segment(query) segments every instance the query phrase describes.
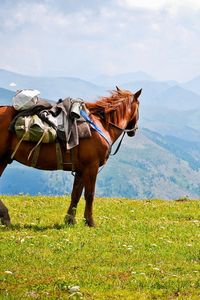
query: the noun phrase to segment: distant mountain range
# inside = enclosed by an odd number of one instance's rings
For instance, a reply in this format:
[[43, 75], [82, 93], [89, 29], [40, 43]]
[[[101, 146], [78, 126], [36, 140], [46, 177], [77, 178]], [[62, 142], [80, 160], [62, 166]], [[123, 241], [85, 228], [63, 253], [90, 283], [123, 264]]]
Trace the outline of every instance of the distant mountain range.
[[7, 89], [1, 88], [0, 89], [0, 105], [2, 105], [7, 104], [12, 105], [12, 101], [11, 100], [15, 93], [15, 92], [12, 91]]
[[[86, 99], [89, 101], [94, 99], [103, 94], [105, 94], [104, 88], [98, 86], [90, 82], [78, 78], [68, 77], [35, 77], [23, 75], [4, 70], [0, 69], [0, 87], [16, 91], [18, 89], [30, 88], [40, 90], [42, 97], [52, 100], [58, 100], [59, 98], [74, 97], [78, 97]], [[12, 87], [10, 83], [14, 83], [17, 85]]]
[[[179, 83], [172, 80], [161, 82], [142, 72], [131, 73], [112, 76], [102, 75], [97, 77], [91, 82], [79, 78], [63, 77], [34, 77], [18, 74], [4, 70], [0, 70], [0, 104], [11, 104], [11, 99], [14, 94], [14, 90], [21, 88], [35, 88], [40, 90], [42, 97], [55, 100], [69, 96], [74, 97], [80, 97], [88, 101], [93, 101], [99, 97], [105, 95], [116, 86], [134, 91], [143, 88], [140, 104], [140, 129], [135, 138], [126, 138], [118, 155], [114, 158], [110, 158], [108, 163], [99, 175], [97, 183], [97, 195], [102, 196], [117, 196], [139, 198], [176, 198], [186, 195], [195, 198], [200, 197], [200, 112], [200, 76], [186, 83]], [[0, 193], [17, 193], [21, 192], [33, 194], [41, 193], [54, 194], [70, 193], [73, 179], [69, 173], [59, 172], [47, 172], [35, 170], [15, 163], [7, 169], [0, 181]]]
[[183, 83], [183, 87], [192, 91], [195, 93], [200, 94], [200, 75], [196, 77], [189, 81], [184, 84]]
[[120, 83], [122, 86], [126, 84], [127, 82], [142, 81], [151, 81], [155, 80], [149, 75], [143, 72], [135, 72], [133, 73], [127, 73], [110, 76], [105, 74], [100, 75], [92, 79], [92, 82], [98, 85], [110, 88], [114, 88], [115, 86], [116, 85]]

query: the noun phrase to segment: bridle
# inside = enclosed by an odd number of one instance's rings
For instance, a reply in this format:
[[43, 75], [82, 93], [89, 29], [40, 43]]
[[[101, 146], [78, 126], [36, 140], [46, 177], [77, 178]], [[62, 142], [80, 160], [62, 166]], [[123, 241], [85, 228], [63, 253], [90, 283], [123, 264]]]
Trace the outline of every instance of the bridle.
[[[115, 153], [111, 153], [111, 149], [110, 150], [110, 155], [114, 156], [115, 155], [116, 155], [119, 150], [124, 137], [126, 133], [133, 132], [133, 136], [134, 136], [138, 128], [138, 124], [137, 123], [138, 123], [139, 115], [139, 109], [137, 112], [137, 119], [135, 126], [131, 129], [122, 128], [115, 124], [109, 121], [110, 122], [106, 122], [110, 125], [114, 127], [123, 132], [122, 136], [119, 142], [117, 147], [114, 152]], [[113, 144], [112, 143], [111, 147], [112, 149]]]
[[106, 122], [110, 125], [111, 125], [116, 128], [120, 130], [124, 133], [133, 132], [135, 133], [138, 128], [137, 121], [135, 125], [132, 129], [125, 129], [127, 128], [124, 129], [115, 124], [111, 122]]
[[[116, 125], [111, 122], [109, 122], [109, 124], [122, 131], [123, 133], [121, 138], [116, 149], [115, 149], [114, 153], [111, 153], [111, 149], [110, 150], [110, 155], [112, 156], [116, 155], [120, 148], [122, 142], [126, 133], [131, 132], [135, 133], [134, 134], [133, 136], [135, 135], [136, 131], [138, 128], [137, 121], [136, 123], [134, 127], [135, 128], [129, 129], [123, 129]], [[113, 144], [112, 143], [111, 147], [112, 149]]]

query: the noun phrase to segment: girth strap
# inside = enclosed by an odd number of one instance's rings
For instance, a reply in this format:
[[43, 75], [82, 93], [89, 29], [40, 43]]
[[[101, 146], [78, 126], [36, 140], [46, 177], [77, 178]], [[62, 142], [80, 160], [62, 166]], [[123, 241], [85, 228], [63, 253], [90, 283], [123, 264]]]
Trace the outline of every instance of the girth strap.
[[63, 158], [61, 149], [60, 144], [58, 141], [56, 144], [56, 150], [57, 164], [57, 170], [63, 170]]
[[36, 149], [35, 147], [35, 149], [32, 156], [31, 165], [32, 167], [36, 167], [39, 156], [41, 144], [40, 143]]

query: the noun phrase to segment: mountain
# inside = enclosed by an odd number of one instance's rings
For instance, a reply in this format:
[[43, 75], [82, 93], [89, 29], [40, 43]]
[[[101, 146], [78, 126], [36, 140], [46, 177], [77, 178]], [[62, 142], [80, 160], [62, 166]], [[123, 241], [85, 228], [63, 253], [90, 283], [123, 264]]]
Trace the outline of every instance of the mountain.
[[92, 79], [91, 81], [98, 85], [106, 87], [110, 89], [116, 88], [114, 87], [117, 85], [124, 87], [123, 86], [126, 82], [135, 81], [145, 81], [149, 80], [153, 81], [154, 80], [152, 76], [148, 75], [148, 74], [141, 71], [137, 71], [139, 72], [125, 73], [124, 73], [116, 75], [112, 75], [102, 74]]
[[172, 86], [155, 97], [155, 103], [158, 103], [158, 105], [172, 109], [184, 111], [198, 108], [199, 110], [200, 108], [200, 95], [197, 94], [191, 91], [189, 91], [179, 86]]
[[[111, 158], [104, 170], [99, 175], [97, 193], [102, 196], [106, 196], [106, 194], [126, 197], [141, 198], [154, 198], [175, 199], [187, 195], [193, 198], [198, 198], [200, 193], [199, 168], [199, 157], [195, 159], [194, 149], [200, 153], [200, 145], [196, 142], [191, 147], [185, 148], [181, 147], [180, 140], [162, 136], [148, 130], [144, 129], [138, 133], [134, 139], [128, 138], [125, 141], [117, 157]], [[188, 143], [185, 141], [181, 140], [184, 145]]]
[[[59, 98], [74, 97], [84, 98], [88, 101], [93, 100], [102, 95], [105, 94], [105, 89], [89, 82], [78, 78], [68, 77], [36, 77], [24, 75], [19, 74], [4, 70], [0, 69], [0, 87], [8, 89], [8, 88], [16, 91], [16, 89], [30, 88], [39, 90], [41, 93], [41, 97], [53, 100], [58, 100]], [[17, 86], [12, 87], [10, 83], [15, 83]]]
[[191, 80], [187, 82], [182, 85], [183, 87], [192, 91], [200, 95], [200, 75]]
[[174, 86], [167, 82], [153, 81], [136, 81], [134, 82], [129, 82], [124, 84], [123, 88], [130, 90], [135, 91], [141, 88], [143, 89], [141, 99], [140, 101], [144, 106], [149, 105], [147, 106], [153, 105], [151, 106], [157, 107], [155, 106], [166, 108], [173, 110], [189, 110], [193, 109], [200, 108], [200, 95], [197, 94], [178, 85], [174, 85]]
[[[85, 99], [87, 101], [92, 101], [101, 96], [107, 94], [107, 83], [102, 81], [107, 78], [109, 78], [115, 82], [109, 83], [109, 88], [110, 90], [114, 89], [116, 84], [120, 84], [120, 88], [128, 89], [134, 92], [141, 88], [143, 88], [141, 99], [142, 106], [150, 105], [162, 107], [179, 110], [193, 109], [200, 108], [200, 95], [185, 89], [181, 86], [175, 85], [171, 81], [164, 82], [153, 80], [151, 76], [142, 72], [119, 74], [120, 75], [110, 76], [105, 75], [99, 76], [102, 78], [101, 85], [94, 84], [88, 81], [77, 78], [69, 77], [36, 77], [23, 75], [0, 69], [0, 87], [5, 89], [14, 90], [24, 88], [33, 88], [37, 89], [41, 92], [41, 96], [48, 99], [57, 100], [60, 98], [64, 98], [68, 96], [73, 97], [77, 97]], [[12, 87], [11, 83], [15, 83], [17, 85]]]
[[1, 88], [0, 89], [0, 105], [11, 104], [11, 100], [15, 93], [12, 91], [7, 89]]
[[140, 121], [139, 123], [141, 127], [149, 128], [150, 130], [155, 131], [163, 135], [169, 135], [184, 139], [188, 141], [200, 141], [200, 125], [199, 121], [200, 115], [200, 110], [198, 109], [194, 110], [182, 111], [165, 108], [157, 106], [151, 106], [141, 105], [140, 110]]
[[131, 81], [128, 82], [123, 85], [123, 88], [126, 89], [130, 90], [134, 92], [142, 88], [142, 94], [140, 100], [141, 104], [144, 105], [152, 105], [157, 104], [155, 105], [159, 104], [155, 101], [157, 96], [171, 87], [171, 86], [169, 83], [157, 81], [150, 81], [143, 80], [139, 81], [135, 81], [131, 82]]

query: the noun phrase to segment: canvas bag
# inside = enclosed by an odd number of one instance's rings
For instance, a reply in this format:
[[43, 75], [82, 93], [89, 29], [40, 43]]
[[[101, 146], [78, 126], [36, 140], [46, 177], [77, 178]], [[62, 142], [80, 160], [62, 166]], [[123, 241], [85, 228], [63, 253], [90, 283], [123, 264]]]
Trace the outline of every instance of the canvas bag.
[[39, 143], [50, 143], [55, 142], [56, 138], [57, 138], [57, 134], [56, 130], [45, 122], [44, 122], [36, 115], [32, 115], [34, 116], [22, 116], [18, 118], [17, 119], [15, 123], [15, 131], [18, 138], [23, 140], [24, 141], [29, 141]]
[[17, 110], [19, 110], [19, 111], [28, 109], [36, 104], [37, 104], [38, 100], [38, 95], [41, 93], [37, 90], [31, 89], [24, 89], [19, 91], [18, 91], [16, 95], [12, 98], [13, 103], [13, 107]]

